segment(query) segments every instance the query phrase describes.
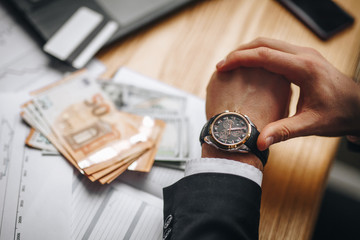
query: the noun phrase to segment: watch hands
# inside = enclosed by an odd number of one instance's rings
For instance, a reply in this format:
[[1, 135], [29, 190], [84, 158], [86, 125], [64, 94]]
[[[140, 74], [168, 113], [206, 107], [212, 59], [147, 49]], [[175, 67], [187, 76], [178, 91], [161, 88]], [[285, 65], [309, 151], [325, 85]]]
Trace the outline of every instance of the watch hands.
[[229, 126], [230, 124], [228, 131], [229, 136], [231, 133], [232, 125], [232, 121], [230, 121], [230, 123]]
[[233, 131], [246, 129], [243, 127], [236, 127], [238, 128], [234, 127], [236, 128], [229, 128], [229, 131]]

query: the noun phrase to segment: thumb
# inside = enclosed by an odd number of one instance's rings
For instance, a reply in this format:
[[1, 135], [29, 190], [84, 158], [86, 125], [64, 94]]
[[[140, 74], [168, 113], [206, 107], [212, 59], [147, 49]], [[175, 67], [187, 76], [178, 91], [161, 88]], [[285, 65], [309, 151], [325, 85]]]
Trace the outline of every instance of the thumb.
[[270, 123], [264, 127], [259, 136], [257, 142], [258, 149], [262, 151], [268, 148], [271, 145], [283, 141], [296, 137], [310, 135], [311, 129], [311, 121], [307, 118], [306, 113], [301, 113], [303, 114], [295, 115], [292, 117], [286, 118]]

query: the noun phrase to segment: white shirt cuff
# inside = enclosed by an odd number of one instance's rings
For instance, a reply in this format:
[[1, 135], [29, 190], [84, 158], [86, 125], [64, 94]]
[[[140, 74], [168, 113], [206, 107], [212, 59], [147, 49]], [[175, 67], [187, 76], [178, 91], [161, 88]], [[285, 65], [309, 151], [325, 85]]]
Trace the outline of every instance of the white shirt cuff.
[[241, 176], [249, 179], [255, 182], [261, 187], [262, 182], [263, 174], [260, 170], [251, 165], [237, 161], [219, 158], [201, 158], [187, 161], [185, 169], [185, 176], [187, 176], [199, 173], [220, 173], [231, 174]]

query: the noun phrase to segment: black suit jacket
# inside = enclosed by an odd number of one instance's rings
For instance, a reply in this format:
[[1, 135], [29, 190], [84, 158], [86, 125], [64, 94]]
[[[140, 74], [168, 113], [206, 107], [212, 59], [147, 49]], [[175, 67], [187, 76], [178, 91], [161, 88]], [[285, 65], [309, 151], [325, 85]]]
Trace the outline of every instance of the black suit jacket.
[[209, 240], [216, 239], [258, 239], [258, 232], [260, 212], [261, 192], [261, 188], [254, 182], [246, 178], [230, 174], [210, 173], [200, 173], [183, 178], [176, 183], [164, 189], [164, 239], [180, 239], [192, 240], [203, 239]]

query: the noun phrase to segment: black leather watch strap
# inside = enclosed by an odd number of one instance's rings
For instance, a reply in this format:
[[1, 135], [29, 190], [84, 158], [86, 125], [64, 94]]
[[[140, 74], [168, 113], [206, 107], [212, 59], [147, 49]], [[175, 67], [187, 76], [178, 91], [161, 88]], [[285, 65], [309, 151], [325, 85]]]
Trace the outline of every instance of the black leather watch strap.
[[257, 140], [260, 133], [259, 132], [256, 127], [252, 126], [250, 138], [245, 142], [245, 145], [252, 150], [250, 151], [255, 154], [261, 161], [264, 167], [267, 162], [267, 161], [269, 154], [269, 149], [263, 150], [265, 151], [260, 151], [257, 146]]

